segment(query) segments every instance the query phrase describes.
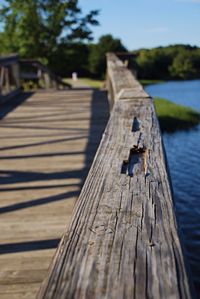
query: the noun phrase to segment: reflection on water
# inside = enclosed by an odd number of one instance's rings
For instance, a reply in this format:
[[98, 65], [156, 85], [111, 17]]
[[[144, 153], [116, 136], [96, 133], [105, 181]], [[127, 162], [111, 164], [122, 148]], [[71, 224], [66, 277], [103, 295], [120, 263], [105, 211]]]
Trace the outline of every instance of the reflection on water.
[[[171, 134], [166, 132], [163, 136], [166, 151], [171, 175], [174, 193], [174, 197], [178, 219], [183, 232], [187, 252], [197, 293], [200, 294], [200, 166], [200, 125], [199, 125], [192, 129], [187, 131], [181, 131]], [[200, 111], [200, 80], [192, 80], [194, 81], [173, 82], [161, 83], [163, 84], [150, 85], [145, 88], [148, 93], [152, 96], [159, 96], [170, 100], [176, 103], [186, 105]]]

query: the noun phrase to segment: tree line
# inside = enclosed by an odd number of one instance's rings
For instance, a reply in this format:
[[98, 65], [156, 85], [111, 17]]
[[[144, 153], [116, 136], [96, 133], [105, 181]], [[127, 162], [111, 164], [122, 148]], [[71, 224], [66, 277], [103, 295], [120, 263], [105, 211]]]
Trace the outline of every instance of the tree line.
[[189, 79], [200, 78], [200, 48], [195, 46], [185, 45], [174, 45], [170, 46], [164, 47], [159, 47], [151, 49], [143, 49], [134, 52], [135, 56], [135, 65], [139, 78], [144, 79], [159, 79], [163, 80], [176, 79]]
[[[115, 38], [109, 34], [102, 36], [95, 44], [92, 40], [92, 27], [99, 25], [98, 20], [99, 10], [93, 10], [84, 16], [77, 0], [5, 0], [0, 11], [0, 55], [17, 52], [23, 58], [34, 58], [38, 59], [49, 67], [54, 72], [63, 77], [70, 77], [72, 72], [76, 72], [81, 76], [85, 76], [102, 79], [105, 77], [106, 67], [105, 53], [110, 52], [129, 52], [119, 38]], [[188, 79], [200, 77], [200, 48], [187, 45], [173, 45], [175, 46], [161, 47], [150, 49], [143, 49], [131, 52], [134, 56], [130, 64], [136, 71], [139, 79]]]

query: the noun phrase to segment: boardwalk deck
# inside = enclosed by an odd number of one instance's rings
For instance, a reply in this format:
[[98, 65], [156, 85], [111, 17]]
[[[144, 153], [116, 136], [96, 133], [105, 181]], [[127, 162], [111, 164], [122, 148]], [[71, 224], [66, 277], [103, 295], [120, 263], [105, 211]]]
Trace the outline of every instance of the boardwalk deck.
[[79, 194], [80, 190], [85, 178], [107, 122], [108, 112], [106, 94], [88, 89], [44, 92], [32, 94], [25, 102], [21, 97], [22, 104], [12, 111], [18, 103], [10, 102], [0, 108], [0, 169], [0, 284], [0, 299], [30, 299], [35, 297], [39, 287], [44, 278], [60, 238], [69, 223], [74, 203]]

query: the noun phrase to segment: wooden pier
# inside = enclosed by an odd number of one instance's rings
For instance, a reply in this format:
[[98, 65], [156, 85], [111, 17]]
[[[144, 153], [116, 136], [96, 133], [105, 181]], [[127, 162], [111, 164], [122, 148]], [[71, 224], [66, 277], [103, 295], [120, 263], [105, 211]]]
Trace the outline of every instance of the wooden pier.
[[[152, 100], [124, 64], [113, 54], [107, 54], [107, 83], [111, 113], [107, 126], [108, 112], [107, 97], [105, 92], [86, 89], [38, 92], [31, 95], [23, 95], [15, 102], [7, 102], [1, 109], [2, 118], [0, 130], [1, 190], [0, 227], [1, 231], [0, 262], [0, 299], [15, 299], [34, 298], [43, 299], [109, 299], [185, 299], [194, 298], [175, 216], [171, 189], [159, 127]], [[100, 145], [93, 162], [94, 155], [101, 139]], [[73, 211], [74, 202], [79, 198]], [[58, 249], [52, 261], [57, 245]], [[89, 173], [84, 184], [88, 169]]]

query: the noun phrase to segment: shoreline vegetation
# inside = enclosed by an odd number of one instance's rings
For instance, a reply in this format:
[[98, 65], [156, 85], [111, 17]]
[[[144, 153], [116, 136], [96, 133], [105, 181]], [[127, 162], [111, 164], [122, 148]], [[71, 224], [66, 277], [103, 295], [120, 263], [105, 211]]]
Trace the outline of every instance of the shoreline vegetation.
[[[199, 112], [191, 108], [181, 105], [176, 104], [166, 99], [154, 97], [154, 104], [156, 112], [160, 124], [161, 132], [174, 132], [180, 130], [184, 130], [189, 129], [199, 124], [200, 120], [200, 116]], [[101, 89], [105, 86], [105, 82], [101, 80], [94, 80], [87, 78], [80, 78], [79, 81], [80, 83], [85, 84], [93, 88]], [[139, 80], [143, 87], [151, 84], [155, 84], [162, 83], [165, 81], [159, 80]], [[72, 83], [72, 81], [68, 79], [67, 82]]]
[[161, 131], [164, 132], [174, 132], [180, 130], [184, 130], [189, 129], [199, 124], [200, 120], [200, 114], [196, 111], [188, 107], [182, 105], [178, 105], [168, 100], [162, 98], [154, 97], [153, 101], [158, 119], [160, 124]]
[[151, 79], [141, 79], [139, 80], [138, 80], [143, 87], [147, 86], [148, 85], [157, 84], [167, 82], [163, 80]]

